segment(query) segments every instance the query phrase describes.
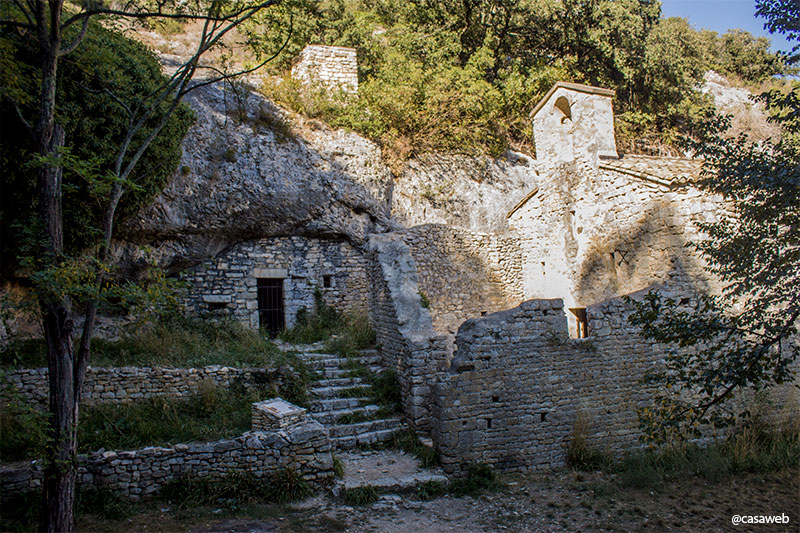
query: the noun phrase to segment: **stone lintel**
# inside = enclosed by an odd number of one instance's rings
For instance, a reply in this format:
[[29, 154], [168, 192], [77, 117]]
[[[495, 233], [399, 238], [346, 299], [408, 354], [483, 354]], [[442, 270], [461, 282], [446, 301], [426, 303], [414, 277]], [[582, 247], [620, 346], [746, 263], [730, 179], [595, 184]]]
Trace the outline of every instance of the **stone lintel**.
[[282, 268], [253, 268], [253, 277], [260, 278], [288, 278], [288, 269]]

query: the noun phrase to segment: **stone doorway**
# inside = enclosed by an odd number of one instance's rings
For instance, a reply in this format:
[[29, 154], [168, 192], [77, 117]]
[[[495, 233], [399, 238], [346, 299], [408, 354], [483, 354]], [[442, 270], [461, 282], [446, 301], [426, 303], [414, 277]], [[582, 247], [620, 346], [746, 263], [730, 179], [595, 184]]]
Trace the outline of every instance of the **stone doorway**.
[[259, 322], [259, 327], [263, 330], [267, 331], [272, 338], [285, 328], [285, 313], [283, 283], [283, 278], [257, 278], [257, 298]]

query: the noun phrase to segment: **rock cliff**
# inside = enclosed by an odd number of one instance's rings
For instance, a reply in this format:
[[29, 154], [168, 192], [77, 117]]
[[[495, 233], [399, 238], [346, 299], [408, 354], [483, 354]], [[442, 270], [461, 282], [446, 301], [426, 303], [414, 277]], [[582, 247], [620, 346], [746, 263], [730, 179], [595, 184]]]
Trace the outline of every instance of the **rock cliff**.
[[345, 240], [357, 246], [364, 244], [369, 234], [432, 221], [480, 231], [496, 231], [504, 229], [505, 214], [519, 195], [513, 192], [526, 190], [535, 185], [534, 160], [513, 153], [499, 160], [453, 156], [429, 156], [411, 162], [401, 176], [395, 177], [381, 159], [379, 146], [351, 132], [331, 129], [318, 122], [290, 118], [286, 112], [255, 92], [233, 91], [219, 85], [200, 88], [185, 99], [195, 112], [197, 120], [184, 141], [181, 165], [163, 192], [134, 219], [121, 226], [117, 252], [122, 265], [135, 266], [145, 261], [140, 246], [148, 246], [150, 259], [173, 272], [205, 260], [237, 242], [261, 238], [294, 235]]

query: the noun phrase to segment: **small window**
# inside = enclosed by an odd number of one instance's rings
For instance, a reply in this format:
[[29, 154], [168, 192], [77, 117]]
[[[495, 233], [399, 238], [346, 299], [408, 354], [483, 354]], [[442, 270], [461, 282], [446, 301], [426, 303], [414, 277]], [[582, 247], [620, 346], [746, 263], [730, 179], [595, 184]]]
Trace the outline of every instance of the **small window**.
[[561, 118], [561, 123], [563, 124], [569, 120], [571, 122], [571, 107], [566, 97], [560, 96], [556, 101], [554, 107], [560, 112]]
[[589, 336], [588, 321], [587, 315], [586, 308], [571, 308], [568, 310], [574, 314], [576, 318], [576, 338], [586, 338]]
[[330, 275], [324, 275], [323, 278], [323, 288], [331, 288], [332, 286], [332, 276]]
[[227, 307], [227, 303], [225, 302], [208, 302], [207, 304], [209, 311], [221, 311], [226, 309]]

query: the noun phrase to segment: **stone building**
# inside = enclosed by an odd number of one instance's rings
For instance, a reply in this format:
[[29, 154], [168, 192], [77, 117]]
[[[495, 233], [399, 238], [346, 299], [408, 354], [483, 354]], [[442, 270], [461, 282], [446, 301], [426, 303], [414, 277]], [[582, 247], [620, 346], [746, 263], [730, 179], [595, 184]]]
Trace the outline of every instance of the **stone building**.
[[[410, 184], [374, 171], [379, 165], [371, 159], [344, 158], [344, 152], [366, 153], [338, 143], [330, 160], [310, 158], [309, 168], [325, 179], [332, 168], [345, 168], [359, 184], [356, 202], [346, 193], [335, 197], [353, 203], [364, 233], [337, 233], [315, 221], [304, 234], [238, 242], [183, 273], [193, 288], [187, 301], [196, 312], [231, 316], [245, 324], [274, 332], [294, 324], [298, 312], [311, 312], [317, 293], [333, 307], [365, 314], [376, 331], [383, 366], [397, 372], [406, 419], [417, 429], [431, 434], [449, 470], [471, 461], [486, 462], [509, 471], [563, 463], [566, 443], [577, 420], [588, 419], [588, 441], [616, 452], [637, 444], [636, 408], [645, 404], [652, 391], [641, 384], [642, 375], [662, 362], [665, 348], [643, 339], [626, 321], [631, 308], [620, 296], [638, 297], [654, 287], [681, 301], [720, 290], [720, 282], [707, 273], [702, 257], [686, 244], [699, 238], [697, 223], [713, 221], [728, 208], [722, 198], [700, 191], [691, 184], [703, 172], [702, 160], [618, 154], [614, 140], [613, 91], [571, 83], [556, 83], [532, 112], [537, 158], [517, 157], [514, 163], [482, 166], [473, 162], [462, 167], [481, 174], [459, 183], [444, 171], [425, 175]], [[774, 397], [776, 405], [798, 405], [787, 388]], [[311, 46], [299, 64], [321, 55]], [[371, 195], [379, 209], [371, 213], [366, 198]]]

